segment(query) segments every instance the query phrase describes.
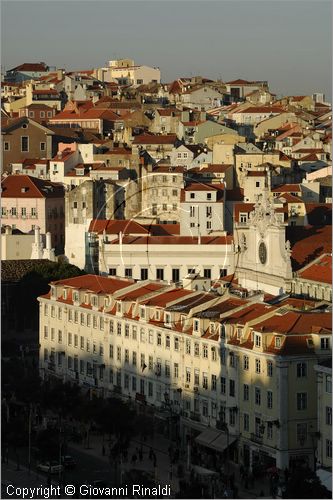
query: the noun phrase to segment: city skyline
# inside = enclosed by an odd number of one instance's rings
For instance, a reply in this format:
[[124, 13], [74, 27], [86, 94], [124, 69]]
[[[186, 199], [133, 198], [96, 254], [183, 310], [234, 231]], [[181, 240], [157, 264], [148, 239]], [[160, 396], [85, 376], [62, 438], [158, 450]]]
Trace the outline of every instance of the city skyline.
[[[315, 2], [305, 0], [288, 2], [237, 1], [207, 2], [183, 1], [178, 3], [162, 1], [154, 3], [142, 0], [125, 2], [81, 2], [79, 7], [77, 1], [29, 2], [2, 2], [2, 69], [9, 69], [24, 62], [44, 61], [51, 66], [63, 67], [67, 70], [88, 69], [104, 66], [108, 60], [124, 57], [131, 57], [140, 64], [160, 67], [163, 82], [172, 81], [178, 77], [199, 75], [214, 79], [220, 78], [225, 81], [241, 78], [249, 80], [268, 80], [271, 90], [279, 95], [306, 94], [322, 91], [331, 101], [331, 29], [330, 2], [320, 0]], [[321, 26], [314, 37], [310, 34], [314, 26]], [[29, 33], [23, 44], [24, 32]]]

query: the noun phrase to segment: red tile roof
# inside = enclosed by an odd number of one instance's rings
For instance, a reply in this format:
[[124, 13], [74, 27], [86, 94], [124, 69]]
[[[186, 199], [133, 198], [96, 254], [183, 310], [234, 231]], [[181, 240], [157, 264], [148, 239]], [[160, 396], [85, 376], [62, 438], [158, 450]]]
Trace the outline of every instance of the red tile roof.
[[129, 301], [133, 300], [133, 301], [143, 296], [162, 289], [162, 288], [166, 288], [164, 284], [156, 283], [148, 283], [132, 291], [127, 292], [123, 295], [117, 297], [117, 300], [124, 300]]
[[286, 239], [290, 240], [292, 251], [292, 262], [293, 270], [298, 270], [302, 267], [311, 262], [317, 257], [325, 253], [332, 253], [332, 225], [321, 226], [286, 226]]
[[218, 184], [207, 184], [201, 183], [197, 182], [199, 183], [192, 183], [187, 185], [184, 189], [184, 191], [188, 192], [197, 191], [224, 191], [226, 186], [222, 183]]
[[90, 223], [89, 232], [94, 233], [101, 234], [105, 231], [106, 234], [118, 234], [121, 232], [124, 234], [149, 234], [149, 231], [140, 224], [132, 220], [113, 220], [93, 219]]
[[257, 114], [264, 113], [274, 113], [279, 114], [285, 112], [285, 111], [282, 107], [274, 106], [269, 107], [269, 106], [259, 106], [255, 107], [251, 107], [241, 110], [234, 112], [235, 113], [245, 113], [243, 114], [253, 113]]
[[[122, 240], [123, 245], [126, 244], [153, 245], [198, 245], [198, 237], [184, 236], [124, 236]], [[201, 245], [230, 245], [234, 238], [230, 235], [226, 236], [201, 236]], [[110, 242], [110, 244], [119, 244], [119, 239], [115, 239]]]
[[168, 144], [172, 145], [177, 141], [177, 137], [175, 134], [165, 135], [155, 135], [141, 134], [143, 135], [136, 136], [133, 141], [133, 144]]
[[270, 190], [273, 192], [279, 192], [283, 193], [292, 192], [301, 192], [301, 189], [300, 184], [285, 184], [281, 185]]
[[313, 331], [313, 327], [318, 327], [319, 331], [323, 329], [331, 331], [332, 326], [331, 315], [324, 312], [301, 312], [291, 311], [281, 315], [277, 312], [275, 315], [263, 321], [259, 321], [251, 325], [255, 331], [281, 333], [291, 335], [296, 335], [309, 334]]
[[44, 64], [46, 63], [24, 63], [10, 70], [11, 71], [19, 71], [38, 72], [44, 72], [48, 71], [48, 67]]
[[164, 307], [169, 303], [186, 296], [187, 295], [193, 294], [193, 292], [191, 291], [186, 290], [182, 289], [173, 289], [166, 292], [160, 294], [144, 301], [143, 302], [144, 304], [154, 306], [160, 307]]
[[303, 279], [329, 284], [332, 284], [332, 255], [326, 255], [321, 256], [315, 261], [304, 268], [298, 272], [298, 276]]
[[113, 293], [119, 290], [127, 287], [134, 283], [134, 280], [115, 278], [110, 277], [110, 278], [103, 277], [96, 275], [88, 274], [86, 275], [80, 276], [52, 282], [53, 285], [68, 287], [85, 290], [95, 293]]
[[26, 175], [9, 175], [3, 179], [1, 183], [2, 191], [2, 197], [5, 198], [64, 198], [64, 188], [62, 184], [54, 183], [49, 181]]

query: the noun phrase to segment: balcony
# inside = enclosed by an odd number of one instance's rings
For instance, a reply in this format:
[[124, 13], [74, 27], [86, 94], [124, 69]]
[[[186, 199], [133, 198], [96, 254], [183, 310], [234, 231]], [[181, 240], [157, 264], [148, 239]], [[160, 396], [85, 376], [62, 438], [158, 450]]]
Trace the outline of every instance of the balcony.
[[252, 441], [258, 444], [262, 444], [263, 443], [263, 439], [262, 436], [255, 434], [256, 433], [251, 433], [251, 438], [250, 436], [251, 441]]
[[201, 420], [200, 414], [195, 412], [191, 412], [190, 415], [190, 419], [197, 422], [200, 422]]

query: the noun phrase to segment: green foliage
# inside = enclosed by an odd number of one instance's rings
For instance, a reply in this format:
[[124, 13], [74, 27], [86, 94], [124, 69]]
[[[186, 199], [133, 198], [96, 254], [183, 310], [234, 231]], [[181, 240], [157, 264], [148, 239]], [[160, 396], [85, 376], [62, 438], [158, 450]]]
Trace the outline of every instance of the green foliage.
[[294, 470], [291, 475], [286, 486], [285, 498], [305, 498], [309, 499], [326, 498], [332, 498], [330, 493], [325, 486], [322, 485], [318, 477], [311, 469], [304, 467], [299, 467]]

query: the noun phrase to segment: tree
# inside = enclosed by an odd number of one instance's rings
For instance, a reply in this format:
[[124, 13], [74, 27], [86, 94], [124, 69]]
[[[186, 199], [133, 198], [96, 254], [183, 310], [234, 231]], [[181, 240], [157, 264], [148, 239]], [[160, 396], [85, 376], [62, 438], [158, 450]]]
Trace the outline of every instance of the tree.
[[331, 494], [326, 487], [322, 485], [318, 477], [310, 468], [306, 467], [297, 467], [292, 473], [287, 483], [284, 498], [305, 498], [309, 499], [322, 498], [331, 498]]

